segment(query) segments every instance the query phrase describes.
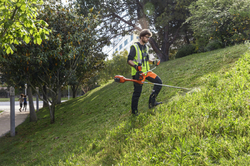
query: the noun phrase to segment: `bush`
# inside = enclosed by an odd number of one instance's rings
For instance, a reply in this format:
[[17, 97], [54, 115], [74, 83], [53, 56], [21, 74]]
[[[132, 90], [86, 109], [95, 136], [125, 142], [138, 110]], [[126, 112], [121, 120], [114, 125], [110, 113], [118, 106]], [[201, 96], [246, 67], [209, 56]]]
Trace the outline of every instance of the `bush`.
[[7, 90], [1, 89], [0, 90], [0, 97], [7, 98], [8, 97], [8, 93]]
[[196, 52], [199, 53], [206, 52], [205, 49], [205, 48], [209, 42], [209, 38], [202, 36], [204, 37], [197, 37], [195, 40]]
[[176, 59], [175, 58], [175, 56], [178, 51], [177, 49], [170, 49], [169, 59], [172, 60]]
[[187, 44], [189, 45], [184, 45], [179, 49], [178, 50], [178, 51], [175, 57], [178, 58], [180, 58], [191, 54], [196, 53], [195, 48], [195, 46], [191, 44]]
[[249, 32], [250, 15], [249, 10], [249, 6], [250, 0], [238, 1], [240, 0], [212, 0], [208, 1], [200, 0], [190, 4], [189, 9], [191, 16], [187, 20], [191, 25], [191, 29], [194, 33], [194, 38], [197, 40], [205, 40], [205, 42], [198, 42], [198, 48], [199, 48], [198, 52], [203, 52], [203, 46], [206, 46], [208, 41], [212, 39], [216, 39], [221, 41], [223, 45], [228, 46], [241, 43], [245, 41], [250, 39]]
[[217, 40], [212, 40], [214, 41], [210, 41], [207, 45], [204, 50], [206, 51], [204, 52], [215, 50], [223, 47], [221, 42]]

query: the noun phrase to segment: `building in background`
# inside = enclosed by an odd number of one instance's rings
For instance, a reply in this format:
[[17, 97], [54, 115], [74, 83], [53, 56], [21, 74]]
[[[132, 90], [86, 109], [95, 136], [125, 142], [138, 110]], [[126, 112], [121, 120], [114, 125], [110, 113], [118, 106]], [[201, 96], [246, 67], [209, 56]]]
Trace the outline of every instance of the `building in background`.
[[136, 34], [136, 31], [134, 32], [130, 35], [123, 36], [119, 36], [116, 38], [111, 40], [111, 44], [112, 43], [110, 46], [106, 47], [103, 49], [104, 53], [108, 54], [107, 60], [108, 59], [112, 59], [112, 55], [116, 52], [120, 52], [126, 50], [129, 52], [130, 50], [130, 46], [134, 44], [134, 43], [139, 41], [139, 35]]

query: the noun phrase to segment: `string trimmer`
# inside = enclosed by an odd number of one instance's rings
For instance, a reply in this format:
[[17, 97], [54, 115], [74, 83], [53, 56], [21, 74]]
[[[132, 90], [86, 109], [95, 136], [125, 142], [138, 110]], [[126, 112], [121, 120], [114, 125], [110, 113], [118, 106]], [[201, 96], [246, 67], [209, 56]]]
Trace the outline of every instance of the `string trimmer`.
[[190, 90], [192, 89], [180, 87], [167, 85], [163, 84], [154, 83], [148, 82], [146, 82], [142, 80], [131, 79], [125, 78], [126, 77], [120, 75], [116, 75], [114, 78], [115, 82], [123, 83], [127, 81], [135, 82], [141, 84], [150, 84], [162, 86], [173, 88], [181, 89], [186, 90]]

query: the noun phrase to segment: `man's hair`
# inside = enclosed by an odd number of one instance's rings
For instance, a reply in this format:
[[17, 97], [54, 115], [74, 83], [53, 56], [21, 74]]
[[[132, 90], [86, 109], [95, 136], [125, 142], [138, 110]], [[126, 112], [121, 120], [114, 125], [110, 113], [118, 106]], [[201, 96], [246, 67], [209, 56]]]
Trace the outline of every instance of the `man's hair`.
[[143, 29], [140, 33], [139, 38], [143, 37], [147, 35], [149, 35], [150, 38], [152, 36], [152, 33], [149, 31], [151, 30], [145, 29]]

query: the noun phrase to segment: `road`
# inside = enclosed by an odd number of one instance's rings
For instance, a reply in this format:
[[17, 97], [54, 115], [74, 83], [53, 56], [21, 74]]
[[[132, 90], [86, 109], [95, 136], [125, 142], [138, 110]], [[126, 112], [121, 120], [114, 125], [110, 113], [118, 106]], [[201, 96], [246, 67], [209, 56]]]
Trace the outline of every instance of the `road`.
[[[10, 102], [0, 102], [0, 110], [2, 110], [10, 112]], [[17, 112], [20, 107], [19, 102], [20, 101], [15, 101], [15, 109]], [[43, 101], [39, 101], [39, 107], [40, 109], [43, 105]], [[36, 110], [36, 101], [32, 102], [34, 103], [34, 106]], [[29, 104], [27, 101], [27, 110], [29, 110]]]

